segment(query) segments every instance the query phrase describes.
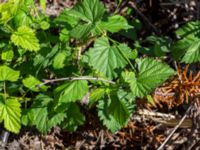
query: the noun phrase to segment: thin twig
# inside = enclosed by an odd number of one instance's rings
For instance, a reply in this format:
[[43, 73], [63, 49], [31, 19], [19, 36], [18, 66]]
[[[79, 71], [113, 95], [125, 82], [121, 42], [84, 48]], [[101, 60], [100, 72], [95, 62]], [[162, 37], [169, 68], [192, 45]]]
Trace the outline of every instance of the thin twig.
[[105, 82], [112, 84], [115, 84], [115, 82], [110, 80], [107, 80], [102, 78], [96, 77], [85, 76], [82, 76], [78, 77], [69, 77], [54, 79], [49, 79], [51, 80], [47, 79], [44, 79], [44, 82], [40, 84], [37, 85], [37, 87], [40, 87], [49, 83], [52, 83], [57, 82], [71, 80], [69, 81], [80, 80], [93, 80]]
[[165, 140], [162, 144], [157, 150], [162, 150], [166, 144], [170, 139], [172, 136], [180, 126], [183, 122], [187, 116], [191, 109], [193, 105], [190, 105], [190, 106], [187, 110], [185, 114], [179, 122], [174, 128], [172, 131]]

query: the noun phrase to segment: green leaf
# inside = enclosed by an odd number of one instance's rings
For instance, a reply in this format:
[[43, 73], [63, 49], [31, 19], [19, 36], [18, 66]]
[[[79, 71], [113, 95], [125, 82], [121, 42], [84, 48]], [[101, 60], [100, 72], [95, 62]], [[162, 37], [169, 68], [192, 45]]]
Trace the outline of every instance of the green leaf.
[[19, 133], [21, 126], [20, 119], [21, 115], [21, 111], [20, 104], [17, 100], [18, 99], [9, 99], [9, 98], [5, 100], [5, 103], [2, 96], [0, 96], [0, 121], [4, 120], [4, 126], [7, 130], [17, 134], [18, 133]]
[[18, 7], [17, 2], [13, 1], [10, 1], [2, 3], [0, 5], [0, 23], [6, 24], [4, 23], [6, 23], [14, 16], [16, 12]]
[[132, 110], [132, 105], [124, 100], [122, 99], [120, 99], [116, 96], [118, 95], [113, 95], [115, 96], [111, 96], [111, 103], [109, 107], [109, 112], [121, 126], [122, 126], [126, 125], [131, 114]]
[[191, 38], [198, 37], [200, 33], [200, 21], [192, 21], [190, 22], [189, 22], [182, 26], [176, 30], [176, 35], [180, 36], [182, 38]]
[[88, 22], [94, 23], [101, 19], [103, 15], [105, 10], [103, 4], [98, 0], [83, 0], [81, 1], [74, 7], [72, 11], [74, 14], [74, 15], [78, 17], [79, 19], [84, 20], [84, 21], [90, 23]]
[[[13, 17], [13, 21], [15, 25], [15, 27], [26, 26], [28, 26], [32, 24], [33, 23], [30, 16], [29, 16], [27, 11], [29, 10], [26, 10], [25, 12], [24, 8], [17, 10], [17, 12], [14, 18]], [[26, 7], [25, 9], [27, 9]]]
[[19, 71], [16, 71], [12, 69], [7, 66], [0, 66], [0, 81], [9, 81], [13, 82], [18, 80], [20, 73]]
[[53, 101], [53, 99], [46, 95], [41, 94], [37, 96], [27, 114], [25, 114], [22, 118], [25, 122], [23, 123], [29, 124], [27, 123], [28, 121], [30, 125], [35, 125], [37, 129], [41, 132], [46, 134], [51, 128], [59, 124], [63, 121], [66, 116], [65, 112], [61, 109], [56, 111], [53, 110], [55, 109], [49, 109]]
[[57, 125], [61, 124], [62, 121], [64, 121], [64, 119], [66, 116], [66, 112], [55, 112], [55, 113], [50, 119], [49, 117], [48, 124], [48, 130], [51, 129], [51, 128], [56, 126]]
[[7, 46], [7, 47], [3, 49], [1, 56], [1, 59], [5, 61], [12, 61], [13, 57], [14, 57], [14, 53], [12, 47], [11, 46]]
[[79, 39], [83, 38], [89, 34], [95, 27], [97, 22], [101, 19], [103, 15], [105, 10], [103, 4], [98, 0], [84, 0], [80, 2], [71, 10], [71, 14], [73, 14], [75, 18], [79, 18], [79, 22], [77, 25], [70, 33], [71, 36], [76, 38]]
[[103, 30], [105, 30], [113, 33], [118, 32], [121, 30], [124, 30], [132, 28], [133, 27], [129, 25], [126, 19], [122, 16], [118, 15], [113, 15], [115, 16], [111, 16], [105, 19], [107, 19], [106, 21], [102, 21], [98, 26]]
[[50, 25], [47, 21], [41, 21], [40, 24], [40, 28], [44, 30], [45, 30], [49, 29]]
[[188, 23], [179, 28], [176, 32], [177, 36], [180, 36], [182, 39], [175, 42], [172, 48], [172, 55], [175, 60], [181, 59], [182, 62], [188, 63], [192, 63], [199, 62], [200, 60], [200, 43], [199, 45], [200, 37], [200, 22], [198, 21], [192, 21]]
[[94, 25], [89, 23], [90, 24], [77, 25], [70, 33], [71, 36], [78, 39], [85, 38], [83, 37], [87, 36], [94, 27]]
[[129, 83], [131, 91], [132, 91], [135, 96], [139, 97], [143, 97], [150, 93], [151, 91], [160, 85], [167, 79], [172, 75], [175, 73], [173, 69], [171, 69], [168, 65], [164, 64], [152, 59], [148, 58], [146, 58], [138, 60], [138, 68], [139, 72], [137, 76], [134, 72], [123, 72], [122, 75], [125, 82]]
[[133, 60], [137, 58], [138, 54], [138, 53], [134, 48], [134, 50], [127, 46], [129, 45], [126, 44], [119, 44], [118, 47], [123, 53], [126, 57]]
[[30, 28], [26, 26], [20, 26], [17, 30], [17, 31], [12, 34], [11, 37], [11, 41], [17, 46], [21, 47], [30, 51], [38, 51], [40, 48], [39, 41], [36, 36], [33, 30]]
[[67, 103], [70, 102], [74, 102], [78, 100], [81, 100], [85, 95], [88, 91], [88, 85], [87, 81], [83, 80], [78, 80], [76, 81], [70, 82], [61, 86], [60, 86], [54, 91], [57, 93], [61, 93], [60, 95], [59, 102]]
[[103, 125], [104, 125], [113, 133], [117, 131], [122, 127], [119, 122], [117, 122], [115, 118], [109, 113], [109, 107], [111, 102], [110, 99], [106, 100], [102, 100], [104, 99], [100, 100], [99, 99], [97, 107], [98, 115], [100, 119], [103, 123]]
[[92, 105], [99, 100], [103, 98], [103, 97], [106, 93], [106, 88], [98, 88], [94, 90], [93, 90], [90, 95], [89, 99], [90, 101], [89, 100], [90, 105]]
[[199, 62], [200, 60], [200, 39], [197, 39], [199, 40], [193, 42], [189, 48], [187, 50], [181, 61], [186, 63], [190, 63]]
[[62, 29], [59, 36], [60, 41], [65, 42], [69, 41], [70, 35], [69, 36], [69, 31], [66, 29]]
[[60, 69], [64, 67], [65, 65], [65, 61], [67, 56], [66, 52], [62, 51], [62, 52], [57, 53], [55, 57], [54, 56], [53, 64], [53, 68], [56, 69]]
[[89, 65], [94, 66], [92, 67], [101, 73], [102, 73], [107, 77], [110, 79], [111, 79], [118, 76], [118, 73], [119, 69], [124, 68], [127, 63], [127, 62], [119, 51], [117, 47], [115, 46], [110, 46], [109, 42], [107, 38], [102, 37], [102, 38], [97, 39], [95, 43], [93, 48], [90, 48], [88, 53], [89, 59]]
[[71, 9], [67, 8], [65, 8], [59, 15], [59, 16], [55, 18], [54, 22], [58, 25], [64, 27], [68, 30], [70, 30], [78, 23], [80, 19], [74, 15], [74, 14]]
[[47, 133], [49, 129], [48, 126], [48, 119], [49, 121], [48, 116], [48, 112], [47, 107], [42, 107], [40, 108], [32, 108], [30, 111], [30, 112], [32, 115], [33, 117], [34, 115], [33, 124], [34, 125], [36, 125], [36, 127], [39, 131], [43, 133]]
[[37, 87], [37, 85], [41, 84], [43, 82], [41, 82], [36, 78], [31, 75], [28, 76], [28, 77], [22, 80], [24, 86], [31, 90], [32, 91], [37, 92], [41, 91], [39, 90], [46, 91], [47, 90], [47, 86], [43, 85], [41, 87]]
[[66, 111], [67, 116], [64, 121], [63, 121], [61, 125], [62, 127], [63, 128], [71, 132], [76, 131], [78, 127], [79, 126], [84, 124], [85, 120], [85, 116], [81, 113], [79, 108], [77, 104], [73, 103], [70, 103], [67, 107], [67, 113]]

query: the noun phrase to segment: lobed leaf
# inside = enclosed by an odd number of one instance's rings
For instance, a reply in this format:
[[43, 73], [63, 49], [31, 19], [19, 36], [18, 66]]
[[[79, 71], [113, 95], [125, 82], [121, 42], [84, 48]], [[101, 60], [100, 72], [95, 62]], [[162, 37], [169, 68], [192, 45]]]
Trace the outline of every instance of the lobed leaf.
[[137, 76], [134, 72], [123, 72], [123, 74], [122, 75], [125, 82], [129, 83], [130, 87], [131, 90], [134, 95], [138, 97], [143, 97], [150, 93], [150, 92], [158, 86], [160, 85], [172, 75], [175, 73], [173, 69], [172, 69], [167, 65], [159, 62], [150, 58], [146, 58], [138, 60], [137, 65], [138, 63], [138, 68], [139, 72]]
[[110, 46], [108, 39], [104, 37], [97, 39], [95, 43], [93, 48], [90, 48], [88, 52], [89, 60], [89, 65], [90, 65], [95, 69], [110, 79], [111, 79], [118, 76], [118, 73], [121, 68], [126, 67], [124, 66], [128, 63], [127, 62], [123, 56], [119, 51], [119, 49], [115, 46]]
[[15, 45], [23, 48], [30, 51], [38, 51], [40, 48], [39, 41], [36, 36], [33, 30], [30, 28], [26, 26], [21, 26], [17, 29], [18, 30], [11, 35], [11, 40]]

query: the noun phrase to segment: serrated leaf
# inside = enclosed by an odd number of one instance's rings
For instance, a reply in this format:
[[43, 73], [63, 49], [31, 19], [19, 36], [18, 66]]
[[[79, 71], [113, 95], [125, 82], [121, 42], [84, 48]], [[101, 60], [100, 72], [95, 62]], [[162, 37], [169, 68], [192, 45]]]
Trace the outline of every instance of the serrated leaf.
[[27, 122], [26, 120], [29, 119], [27, 120], [31, 123], [29, 124], [35, 125], [37, 129], [41, 132], [46, 134], [51, 128], [59, 124], [63, 121], [66, 116], [65, 112], [63, 110], [59, 110], [58, 108], [58, 111], [50, 110], [50, 111], [48, 110], [53, 99], [49, 97], [46, 95], [41, 94], [37, 96], [28, 113], [24, 116], [23, 115], [23, 119], [25, 119], [25, 123]]
[[20, 26], [17, 30], [17, 31], [12, 34], [11, 37], [11, 41], [17, 46], [21, 47], [30, 51], [38, 51], [40, 48], [39, 41], [36, 36], [33, 30], [30, 28], [26, 26]]
[[49, 120], [48, 116], [48, 112], [47, 107], [42, 107], [40, 108], [32, 108], [30, 111], [30, 113], [34, 116], [33, 125], [35, 125], [38, 130], [43, 133], [47, 133], [49, 129], [48, 126], [48, 120]]
[[200, 33], [200, 21], [193, 21], [189, 22], [182, 26], [176, 30], [176, 35], [180, 36], [182, 38], [194, 38], [195, 36], [198, 37]]
[[172, 75], [175, 73], [173, 69], [171, 69], [168, 65], [164, 64], [152, 59], [148, 58], [146, 58], [138, 60], [138, 68], [139, 72], [136, 76], [134, 72], [124, 72], [122, 75], [125, 82], [129, 83], [131, 91], [132, 91], [135, 96], [139, 97], [143, 97], [148, 94], [155, 88], [160, 85], [167, 79]]
[[87, 81], [83, 80], [76, 80], [78, 81], [73, 81], [63, 85], [59, 87], [55, 90], [56, 93], [60, 93], [61, 92], [59, 100], [59, 102], [67, 103], [70, 102], [74, 102], [78, 100], [81, 100], [85, 95], [88, 91], [88, 85]]
[[9, 81], [13, 82], [18, 80], [20, 73], [19, 71], [16, 71], [7, 66], [0, 66], [0, 81]]
[[200, 22], [198, 21], [192, 21], [188, 23], [179, 28], [176, 32], [176, 34], [182, 38], [182, 39], [174, 43], [173, 47], [172, 48], [172, 55], [175, 60], [181, 59], [182, 62], [189, 63], [194, 63], [200, 61], [200, 49], [199, 45], [200, 35]]
[[11, 99], [7, 98], [5, 101], [5, 103], [2, 96], [0, 96], [0, 121], [4, 120], [4, 126], [7, 130], [17, 134], [18, 133], [19, 133], [21, 126], [20, 120], [21, 114], [21, 110], [20, 106], [21, 106], [19, 102], [18, 103], [17, 99]]
[[186, 63], [190, 63], [199, 62], [200, 60], [200, 39], [197, 39], [199, 40], [193, 42], [186, 52], [181, 61]]
[[137, 58], [138, 54], [138, 53], [135, 49], [131, 49], [127, 44], [119, 44], [118, 47], [123, 53], [126, 57], [133, 60]]
[[111, 96], [111, 103], [109, 107], [109, 112], [121, 126], [122, 126], [126, 125], [131, 114], [132, 113], [129, 113], [133, 111], [130, 111], [131, 104], [127, 104], [129, 103], [125, 101], [126, 100], [120, 99], [115, 95], [113, 96]]
[[110, 113], [109, 115], [109, 106], [111, 101], [109, 100], [102, 100], [104, 99], [100, 100], [99, 99], [97, 107], [98, 115], [100, 119], [103, 123], [103, 125], [104, 125], [113, 133], [117, 131], [122, 127], [115, 119]]
[[75, 18], [79, 18], [79, 22], [77, 25], [70, 33], [71, 36], [76, 38], [79, 39], [83, 38], [89, 34], [95, 27], [97, 22], [101, 19], [103, 15], [105, 10], [103, 4], [98, 0], [84, 0], [80, 2], [71, 10], [71, 14], [73, 14]]
[[99, 100], [102, 99], [106, 92], [106, 88], [98, 88], [94, 90], [93, 90], [90, 95], [89, 100], [90, 105], [92, 105]]
[[75, 38], [79, 39], [83, 38], [89, 34], [90, 32], [94, 27], [94, 25], [89, 23], [90, 24], [77, 25], [72, 31], [71, 29], [70, 35]]
[[102, 21], [99, 25], [99, 27], [103, 30], [105, 30], [113, 33], [118, 32], [121, 30], [124, 30], [132, 28], [133, 27], [129, 25], [126, 19], [122, 16], [118, 15], [113, 15], [115, 16], [111, 16], [105, 19], [107, 19], [106, 21]]
[[77, 25], [78, 21], [79, 23], [79, 18], [75, 16], [71, 10], [72, 9], [66, 8], [58, 15], [60, 16], [56, 17], [54, 21], [57, 25], [62, 26], [69, 30], [76, 25]]
[[119, 51], [117, 47], [115, 46], [110, 46], [109, 42], [107, 38], [102, 37], [102, 38], [97, 39], [95, 43], [93, 48], [90, 48], [88, 53], [89, 59], [89, 64], [95, 69], [110, 79], [111, 79], [118, 76], [118, 74], [117, 70], [118, 70], [124, 67], [127, 63], [127, 62]]
[[83, 124], [85, 121], [85, 116], [81, 113], [79, 108], [77, 104], [73, 103], [70, 103], [67, 107], [67, 113], [66, 111], [67, 116], [66, 118], [62, 123], [62, 128], [63, 128], [71, 132], [76, 131], [76, 129], [79, 127], [77, 126], [83, 125]]
[[103, 4], [98, 0], [83, 0], [81, 1], [74, 7], [72, 12], [73, 12], [75, 16], [79, 17], [80, 19], [85, 21], [88, 22], [94, 23], [101, 19], [103, 15], [105, 10]]
[[31, 90], [31, 91], [38, 92], [42, 90], [42, 91], [46, 91], [47, 90], [47, 86], [43, 85], [41, 87], [37, 87], [37, 85], [41, 84], [42, 82], [41, 83], [38, 79], [31, 75], [28, 76], [28, 77], [22, 80], [24, 86]]
[[10, 1], [2, 3], [0, 5], [0, 23], [4, 23], [4, 24], [8, 22], [15, 14], [17, 10], [18, 6], [16, 2], [14, 1]]
[[9, 46], [4, 49], [3, 50], [1, 55], [1, 59], [5, 61], [12, 61], [13, 57], [14, 57], [14, 53], [12, 49], [13, 48]]
[[66, 113], [64, 112], [58, 112], [60, 113], [56, 113], [53, 117], [49, 118], [48, 123], [48, 127], [50, 130], [53, 126], [54, 127], [62, 122], [66, 116]]

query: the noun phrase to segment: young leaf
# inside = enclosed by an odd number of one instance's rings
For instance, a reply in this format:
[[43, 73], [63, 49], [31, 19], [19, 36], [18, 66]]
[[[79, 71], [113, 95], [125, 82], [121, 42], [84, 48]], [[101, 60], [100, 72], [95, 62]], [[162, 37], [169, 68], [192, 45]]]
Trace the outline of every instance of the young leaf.
[[4, 49], [3, 50], [1, 55], [1, 59], [5, 61], [12, 61], [13, 57], [14, 57], [14, 53], [11, 46], [8, 46]]
[[135, 96], [139, 97], [143, 97], [149, 93], [155, 88], [160, 85], [167, 79], [172, 75], [175, 73], [173, 69], [171, 69], [168, 65], [158, 62], [155, 60], [148, 58], [146, 58], [138, 60], [138, 68], [139, 72], [137, 76], [134, 72], [123, 72], [123, 74], [122, 75], [125, 82], [129, 83], [131, 91], [132, 91]]
[[31, 90], [32, 91], [37, 92], [41, 91], [39, 90], [46, 91], [47, 89], [48, 88], [44, 85], [40, 87], [37, 87], [37, 85], [43, 83], [41, 82], [37, 79], [31, 75], [28, 76], [28, 77], [22, 80], [24, 86]]
[[15, 14], [17, 10], [18, 6], [17, 2], [13, 1], [10, 1], [6, 2], [2, 2], [0, 5], [0, 23], [3, 23], [4, 24], [8, 22]]
[[67, 116], [64, 121], [63, 121], [61, 125], [62, 127], [63, 128], [71, 132], [76, 131], [76, 130], [78, 127], [79, 126], [83, 124], [85, 120], [85, 116], [81, 113], [79, 108], [77, 104], [73, 103], [70, 103], [67, 107], [67, 113], [66, 111]]
[[118, 70], [124, 67], [127, 63], [127, 62], [116, 46], [110, 46], [109, 42], [107, 38], [102, 37], [102, 38], [97, 39], [95, 43], [93, 48], [90, 48], [88, 53], [89, 59], [89, 64], [94, 67], [94, 69], [98, 70], [99, 72], [104, 74], [104, 75], [110, 79], [111, 79], [118, 76], [118, 74], [117, 70]]
[[88, 85], [87, 81], [83, 80], [79, 80], [71, 82], [70, 82], [59, 87], [54, 91], [57, 93], [61, 93], [60, 95], [59, 102], [67, 103], [70, 102], [74, 102], [78, 100], [81, 100], [85, 95], [88, 91]]
[[9, 99], [9, 98], [5, 100], [5, 103], [2, 96], [0, 96], [0, 121], [4, 120], [4, 126], [7, 130], [17, 134], [18, 133], [19, 133], [21, 126], [20, 119], [21, 115], [21, 111], [20, 104], [17, 99]]
[[0, 81], [9, 81], [13, 82], [18, 80], [20, 73], [19, 71], [16, 71], [7, 66], [0, 66]]
[[33, 30], [30, 28], [26, 26], [20, 26], [17, 30], [17, 31], [12, 34], [11, 37], [11, 41], [17, 46], [19, 46], [30, 51], [38, 51], [40, 48], [39, 41], [36, 36]]
[[124, 30], [132, 28], [133, 27], [129, 25], [126, 19], [122, 16], [118, 15], [116, 15], [106, 18], [107, 19], [106, 21], [102, 21], [98, 26], [103, 30], [105, 30], [113, 33], [118, 32], [121, 30]]

